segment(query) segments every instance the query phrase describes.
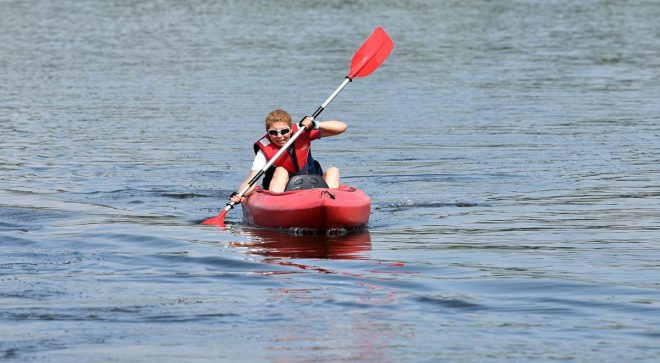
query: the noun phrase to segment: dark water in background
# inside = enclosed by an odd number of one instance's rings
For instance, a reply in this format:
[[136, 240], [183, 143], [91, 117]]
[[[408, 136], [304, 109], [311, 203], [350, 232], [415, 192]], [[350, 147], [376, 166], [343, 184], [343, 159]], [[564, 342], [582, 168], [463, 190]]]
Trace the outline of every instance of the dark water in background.
[[[3, 1], [0, 9], [0, 361], [212, 361], [238, 359], [256, 361], [654, 361], [660, 353], [660, 24], [658, 1], [304, 1], [152, 1]], [[339, 165], [346, 181], [372, 195], [373, 208], [368, 231], [347, 236], [299, 236], [251, 229], [241, 224], [241, 210], [231, 211], [227, 231], [195, 225], [202, 218], [215, 215], [245, 176], [251, 160], [251, 143], [261, 133], [263, 116], [273, 108], [284, 107], [297, 118], [312, 111], [342, 82], [354, 51], [378, 24], [394, 38], [397, 48], [384, 65], [370, 77], [352, 82], [322, 116], [344, 120], [351, 126], [347, 134], [315, 144], [316, 155], [326, 165]]]

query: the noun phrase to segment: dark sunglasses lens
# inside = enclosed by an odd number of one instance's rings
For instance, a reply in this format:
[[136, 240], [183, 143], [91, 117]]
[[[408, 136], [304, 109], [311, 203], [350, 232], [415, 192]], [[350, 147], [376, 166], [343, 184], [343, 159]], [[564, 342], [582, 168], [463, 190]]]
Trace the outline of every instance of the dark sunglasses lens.
[[285, 135], [289, 133], [290, 131], [290, 129], [288, 128], [283, 128], [285, 129], [277, 130], [268, 130], [268, 134], [275, 136], [279, 133], [281, 133], [281, 135]]

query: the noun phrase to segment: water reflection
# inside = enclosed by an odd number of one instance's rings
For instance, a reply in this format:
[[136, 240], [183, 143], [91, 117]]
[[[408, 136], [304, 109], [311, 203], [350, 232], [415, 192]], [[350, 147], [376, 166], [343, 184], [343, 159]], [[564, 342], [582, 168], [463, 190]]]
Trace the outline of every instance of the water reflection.
[[267, 257], [290, 258], [351, 259], [363, 258], [367, 252], [371, 250], [371, 238], [368, 230], [364, 229], [359, 230], [328, 233], [313, 233], [288, 230], [252, 228], [243, 226], [239, 228], [232, 228], [231, 234], [251, 237], [249, 242], [234, 242], [233, 246], [247, 248], [249, 254], [258, 255]]

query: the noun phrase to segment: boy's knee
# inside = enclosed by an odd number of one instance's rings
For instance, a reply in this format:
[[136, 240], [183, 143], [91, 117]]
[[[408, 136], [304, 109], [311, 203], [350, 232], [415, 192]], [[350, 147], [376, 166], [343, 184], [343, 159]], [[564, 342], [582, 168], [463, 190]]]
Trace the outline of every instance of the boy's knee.
[[283, 167], [278, 167], [275, 169], [275, 173], [280, 174], [286, 173], [287, 177], [288, 175], [288, 171]]

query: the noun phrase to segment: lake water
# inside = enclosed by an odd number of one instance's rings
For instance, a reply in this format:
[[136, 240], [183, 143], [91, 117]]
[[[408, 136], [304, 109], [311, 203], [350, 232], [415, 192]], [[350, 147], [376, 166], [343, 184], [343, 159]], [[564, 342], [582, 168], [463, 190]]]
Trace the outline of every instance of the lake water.
[[[385, 362], [520, 362], [529, 361], [630, 362], [657, 361], [660, 351], [660, 3], [656, 1], [375, 1], [26, 1], [2, 0], [0, 8], [0, 360], [67, 362], [362, 361]], [[262, 133], [264, 116], [274, 108], [284, 107], [297, 119], [314, 111], [344, 79], [353, 53], [377, 25], [383, 26], [397, 44], [391, 56], [373, 75], [351, 82], [320, 118], [345, 120], [351, 127], [344, 135], [314, 143], [315, 156], [326, 166], [339, 165], [345, 183], [359, 187], [373, 198], [369, 228], [345, 235], [318, 236], [259, 230], [243, 225], [240, 207], [229, 212], [227, 230], [197, 225], [200, 220], [218, 213], [248, 172], [252, 157], [251, 145]]]

